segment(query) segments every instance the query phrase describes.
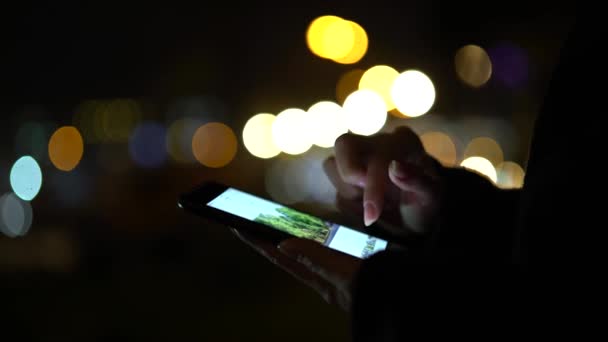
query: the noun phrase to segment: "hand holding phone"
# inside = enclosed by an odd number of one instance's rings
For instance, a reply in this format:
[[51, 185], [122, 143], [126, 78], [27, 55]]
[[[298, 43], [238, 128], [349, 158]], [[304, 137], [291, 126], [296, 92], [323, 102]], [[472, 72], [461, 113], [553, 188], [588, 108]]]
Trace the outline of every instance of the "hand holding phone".
[[256, 237], [246, 232], [235, 229], [233, 231], [237, 237], [271, 262], [317, 292], [327, 303], [336, 305], [346, 312], [350, 311], [352, 299], [352, 283], [355, 274], [360, 267], [361, 259], [332, 250], [311, 240], [296, 238], [287, 239], [276, 245], [265, 239]]
[[238, 237], [261, 255], [315, 290], [329, 303], [337, 305], [347, 311], [351, 308], [351, 284], [354, 275], [363, 259], [388, 248], [390, 245], [399, 246], [386, 240], [340, 225], [228, 186], [212, 182], [208, 182], [180, 197], [178, 205], [188, 211], [231, 228]]

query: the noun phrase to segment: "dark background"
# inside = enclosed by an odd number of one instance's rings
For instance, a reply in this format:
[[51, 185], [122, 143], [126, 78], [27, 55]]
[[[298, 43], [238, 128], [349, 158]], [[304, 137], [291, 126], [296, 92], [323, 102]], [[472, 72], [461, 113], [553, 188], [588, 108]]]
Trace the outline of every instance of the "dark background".
[[[348, 70], [387, 63], [399, 70], [415, 67], [425, 71], [434, 81], [438, 96], [431, 114], [458, 121], [485, 115], [508, 121], [517, 133], [508, 157], [524, 166], [532, 125], [570, 21], [568, 10], [530, 2], [489, 2], [469, 5], [441, 3], [437, 1], [356, 1], [260, 2], [241, 4], [229, 2], [204, 5], [114, 5], [104, 2], [70, 5], [51, 3], [3, 10], [1, 23], [0, 92], [0, 194], [10, 191], [8, 177], [11, 164], [23, 154], [15, 147], [15, 131], [27, 120], [41, 120], [57, 127], [71, 124], [75, 109], [83, 100], [125, 98], [139, 100], [145, 118], [166, 123], [165, 114], [175, 100], [194, 97], [211, 98], [223, 109], [210, 115], [232, 127], [240, 141], [236, 158], [224, 168], [212, 169], [196, 164], [184, 165], [168, 161], [160, 168], [145, 169], [131, 163], [121, 172], [109, 172], [97, 165], [97, 154], [103, 146], [85, 141], [85, 155], [76, 170], [67, 174], [56, 170], [48, 160], [41, 161], [45, 182], [39, 195], [31, 203], [35, 217], [28, 235], [13, 239], [0, 234], [0, 337], [52, 341], [114, 340], [139, 338], [147, 340], [348, 340], [348, 317], [244, 246], [227, 231], [181, 212], [175, 205], [178, 194], [205, 179], [220, 180], [266, 196], [263, 179], [272, 161], [254, 158], [244, 149], [240, 135], [247, 118], [258, 112], [276, 113], [287, 107], [305, 108], [322, 99], [335, 99], [335, 82]], [[530, 67], [526, 85], [510, 90], [492, 81], [477, 91], [464, 86], [455, 75], [452, 58], [459, 47], [471, 43], [486, 46], [505, 41], [516, 44], [527, 52]], [[358, 22], [367, 32], [370, 42], [368, 54], [356, 65], [342, 65], [316, 57], [306, 48], [305, 30], [313, 18], [329, 13]], [[315, 211], [314, 204], [299, 204], [308, 208]]]

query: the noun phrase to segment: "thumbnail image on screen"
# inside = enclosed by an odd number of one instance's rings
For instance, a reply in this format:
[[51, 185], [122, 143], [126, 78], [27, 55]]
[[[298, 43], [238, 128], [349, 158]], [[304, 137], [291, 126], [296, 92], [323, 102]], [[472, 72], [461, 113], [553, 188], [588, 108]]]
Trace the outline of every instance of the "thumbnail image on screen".
[[297, 237], [314, 240], [330, 248], [361, 258], [366, 258], [379, 251], [386, 249], [388, 242], [347, 227], [323, 220], [319, 218], [275, 203], [230, 187], [207, 204], [212, 207], [277, 229]]

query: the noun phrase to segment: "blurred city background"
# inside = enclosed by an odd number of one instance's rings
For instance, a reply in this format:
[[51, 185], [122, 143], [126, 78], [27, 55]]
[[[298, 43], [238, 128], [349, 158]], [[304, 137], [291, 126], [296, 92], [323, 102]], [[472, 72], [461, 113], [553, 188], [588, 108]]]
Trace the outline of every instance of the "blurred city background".
[[426, 149], [446, 166], [472, 168], [503, 188], [521, 188], [534, 120], [572, 18], [562, 9], [518, 1], [508, 4], [443, 4], [438, 1], [311, 1], [295, 3], [262, 3], [213, 7], [109, 5], [100, 1], [92, 4], [24, 6], [4, 14], [2, 22], [2, 75], [0, 143], [0, 287], [2, 298], [0, 336], [49, 341], [139, 339], [178, 340], [348, 340], [348, 317], [240, 243], [229, 231], [181, 211], [176, 205], [177, 196], [205, 179], [217, 180], [313, 213], [332, 216], [335, 192], [322, 171], [320, 162], [331, 154], [336, 137], [346, 132], [369, 135], [407, 124], [420, 134]]

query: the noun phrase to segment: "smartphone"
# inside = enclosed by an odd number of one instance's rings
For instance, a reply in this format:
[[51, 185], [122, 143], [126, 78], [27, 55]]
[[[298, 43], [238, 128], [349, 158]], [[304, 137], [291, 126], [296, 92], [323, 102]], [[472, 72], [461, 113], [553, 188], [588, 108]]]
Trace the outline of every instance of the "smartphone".
[[189, 212], [233, 228], [246, 229], [252, 232], [261, 234], [277, 243], [287, 238], [296, 237], [313, 240], [329, 248], [361, 259], [365, 259], [378, 252], [389, 248], [390, 242], [379, 237], [370, 235], [355, 229], [331, 222], [315, 216], [254, 195], [239, 189], [214, 182], [206, 182], [191, 191], [180, 196], [178, 202], [178, 206]]

